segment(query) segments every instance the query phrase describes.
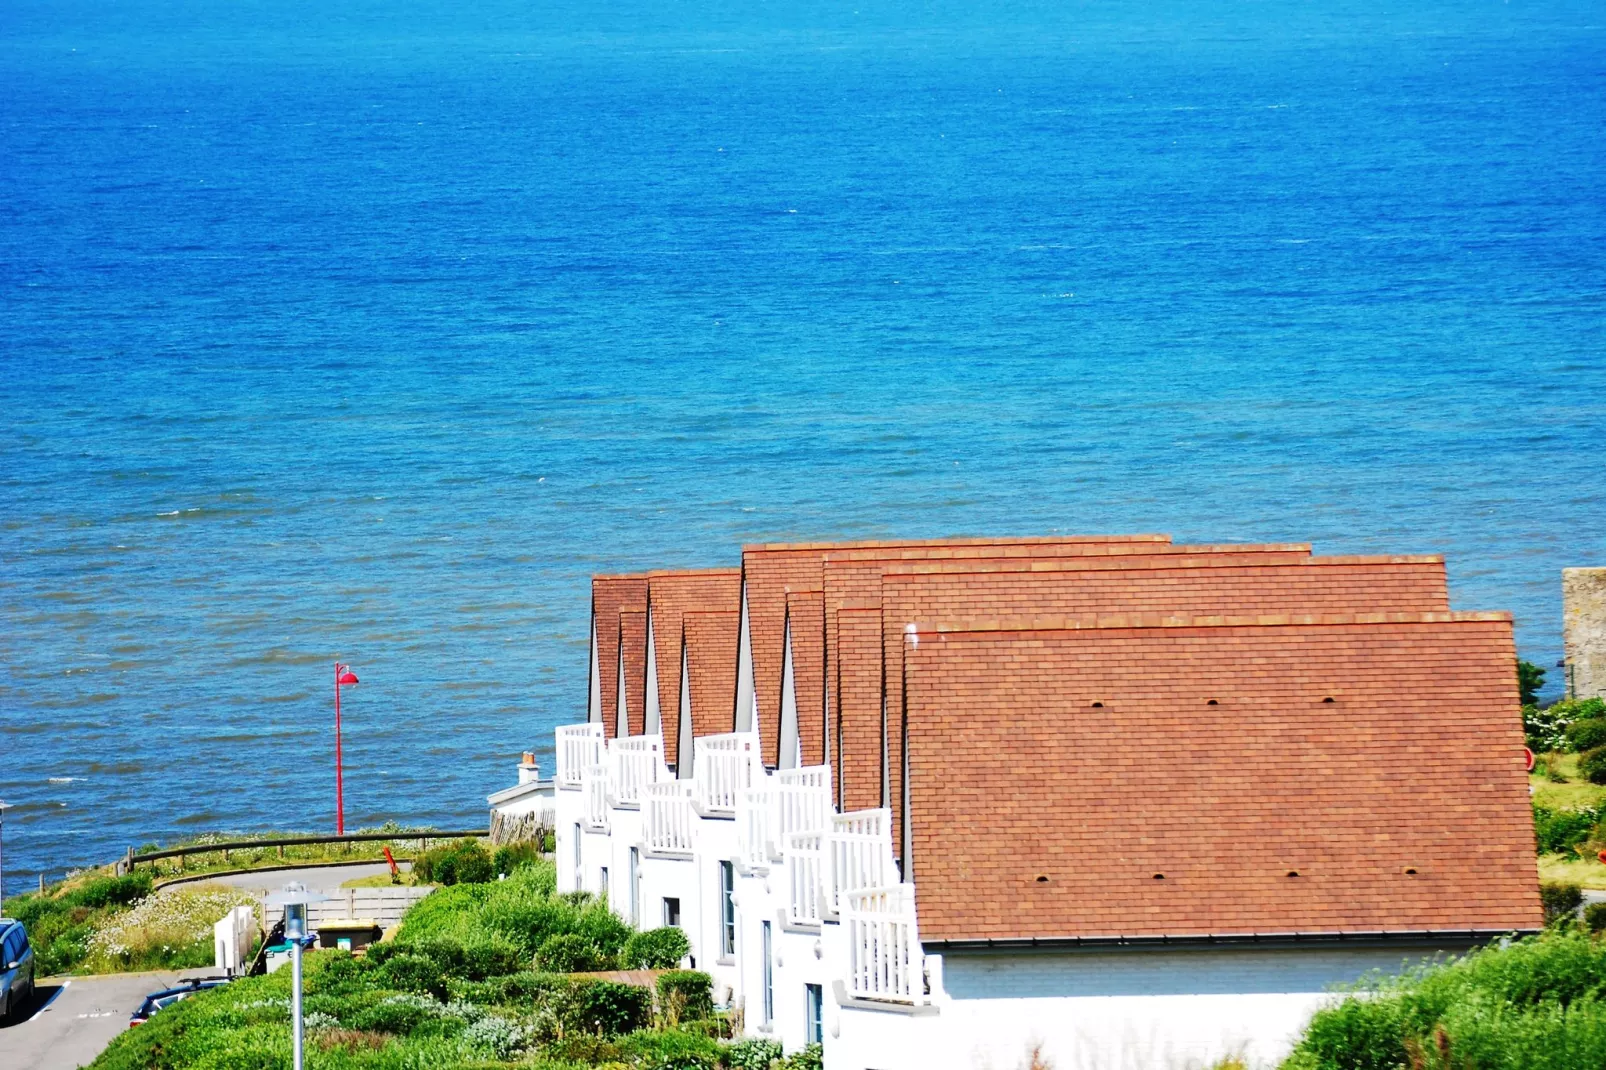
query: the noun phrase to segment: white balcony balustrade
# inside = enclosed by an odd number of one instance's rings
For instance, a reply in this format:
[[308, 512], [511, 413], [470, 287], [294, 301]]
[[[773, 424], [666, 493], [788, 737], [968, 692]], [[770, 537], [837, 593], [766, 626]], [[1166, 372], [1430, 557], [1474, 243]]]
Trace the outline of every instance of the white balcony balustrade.
[[771, 863], [780, 861], [778, 826], [775, 812], [777, 791], [767, 783], [742, 791], [736, 812], [739, 862], [748, 871], [765, 871]]
[[776, 771], [773, 778], [777, 792], [781, 842], [786, 842], [786, 837], [805, 832], [824, 832], [833, 809], [830, 794], [830, 765]]
[[603, 761], [605, 745], [603, 727], [599, 722], [559, 726], [556, 733], [556, 782], [559, 787], [579, 788], [588, 768]]
[[698, 806], [705, 813], [734, 814], [741, 792], [759, 783], [764, 775], [756, 733], [731, 733], [695, 738], [694, 781], [696, 785]]
[[793, 834], [786, 839], [785, 856], [789, 890], [787, 922], [794, 926], [817, 927], [821, 922], [824, 867], [824, 835], [818, 832]]
[[689, 857], [694, 849], [698, 817], [694, 807], [694, 786], [691, 782], [669, 779], [646, 785], [643, 797], [643, 827], [648, 853]]
[[885, 807], [851, 812], [831, 816], [826, 848], [829, 868], [826, 896], [828, 910], [833, 916], [842, 913], [848, 894], [862, 890], [897, 885], [899, 880], [892, 852], [891, 835], [891, 811]]
[[587, 826], [594, 831], [608, 832], [610, 827], [609, 819], [612, 800], [610, 769], [607, 764], [599, 762], [587, 768], [583, 776], [581, 785], [585, 803], [585, 815]]
[[615, 739], [608, 747], [609, 760], [612, 770], [614, 793], [614, 804], [621, 807], [639, 807], [648, 786], [669, 778], [663, 755], [664, 751], [662, 736], [654, 734]]
[[843, 917], [848, 943], [848, 965], [847, 994], [854, 998], [915, 1005], [930, 1003], [924, 968], [924, 957], [918, 940], [913, 885], [902, 884], [852, 892], [845, 897]]

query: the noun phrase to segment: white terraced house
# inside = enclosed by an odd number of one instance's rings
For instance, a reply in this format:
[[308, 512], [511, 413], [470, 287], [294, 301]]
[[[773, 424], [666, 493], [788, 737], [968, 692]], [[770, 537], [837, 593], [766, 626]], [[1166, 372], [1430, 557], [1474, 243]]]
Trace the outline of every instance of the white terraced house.
[[1432, 557], [1322, 558], [1305, 546], [1178, 546], [1161, 536], [747, 547], [739, 569], [597, 577], [593, 587], [589, 718], [556, 730], [554, 807], [560, 889], [593, 891], [637, 926], [680, 925], [719, 1002], [741, 1010], [745, 1033], [776, 1038], [789, 1050], [819, 1041], [831, 1070], [1024, 1066], [1034, 1051], [1056, 1068], [1201, 1067], [1230, 1054], [1266, 1066], [1283, 1057], [1334, 984], [1541, 925], [1509, 616], [1450, 612], [1442, 559]]

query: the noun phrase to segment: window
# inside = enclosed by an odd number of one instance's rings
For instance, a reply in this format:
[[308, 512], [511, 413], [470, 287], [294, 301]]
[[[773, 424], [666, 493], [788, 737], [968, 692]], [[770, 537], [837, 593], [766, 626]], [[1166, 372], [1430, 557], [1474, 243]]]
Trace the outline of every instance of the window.
[[573, 889], [578, 891], [583, 889], [582, 844], [581, 828], [580, 823], [575, 823], [572, 830], [573, 854]]
[[822, 986], [818, 984], [805, 984], [805, 1044], [823, 1044], [823, 995]]
[[721, 954], [728, 957], [735, 955], [735, 934], [736, 928], [734, 894], [734, 867], [731, 861], [720, 861], [721, 881]]
[[605, 866], [600, 868], [599, 879], [599, 897], [605, 901], [609, 898], [609, 874], [608, 867]]
[[641, 879], [639, 861], [639, 849], [632, 846], [629, 850], [629, 919], [632, 926], [639, 927], [640, 921], [640, 887]]
[[664, 897], [663, 902], [663, 925], [667, 927], [681, 927], [681, 906], [679, 897]]
[[773, 983], [772, 932], [772, 923], [766, 919], [762, 924], [763, 988], [763, 1025], [772, 1024], [774, 1015]]

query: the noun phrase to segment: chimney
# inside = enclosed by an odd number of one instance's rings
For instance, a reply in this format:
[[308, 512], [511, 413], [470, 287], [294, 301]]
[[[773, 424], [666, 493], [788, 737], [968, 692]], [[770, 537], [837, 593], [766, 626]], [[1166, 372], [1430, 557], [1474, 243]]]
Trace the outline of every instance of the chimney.
[[1584, 699], [1606, 696], [1606, 567], [1563, 569], [1563, 640], [1565, 659], [1565, 678], [1563, 682], [1568, 697]]
[[518, 782], [520, 786], [537, 782], [539, 778], [539, 768], [533, 752], [526, 751], [522, 753], [522, 758], [519, 768]]

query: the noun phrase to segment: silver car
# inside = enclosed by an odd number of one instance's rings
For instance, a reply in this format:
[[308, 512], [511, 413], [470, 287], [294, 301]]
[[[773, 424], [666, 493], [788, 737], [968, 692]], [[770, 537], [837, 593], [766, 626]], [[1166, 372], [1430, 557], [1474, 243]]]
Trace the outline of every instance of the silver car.
[[0, 1022], [7, 1022], [21, 1015], [33, 996], [35, 980], [34, 971], [34, 955], [23, 924], [15, 920], [0, 918]]

